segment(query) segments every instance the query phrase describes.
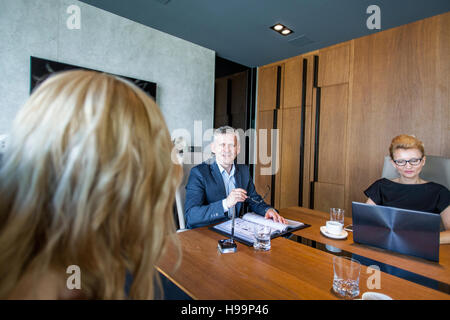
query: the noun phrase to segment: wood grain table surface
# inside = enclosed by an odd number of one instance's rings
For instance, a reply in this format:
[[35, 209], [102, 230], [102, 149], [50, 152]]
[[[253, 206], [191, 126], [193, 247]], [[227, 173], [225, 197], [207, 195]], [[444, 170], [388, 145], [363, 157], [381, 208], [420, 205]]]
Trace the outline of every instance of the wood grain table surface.
[[[177, 233], [181, 247], [181, 257], [171, 243], [157, 265], [157, 270], [194, 299], [268, 300], [275, 299], [307, 299], [311, 300], [340, 299], [332, 292], [333, 270], [333, 254], [280, 237], [272, 240], [272, 249], [267, 252], [256, 251], [251, 247], [238, 243], [237, 253], [220, 254], [217, 249], [217, 243], [223, 236], [205, 227]], [[440, 251], [441, 259], [439, 264], [426, 262], [425, 260], [405, 256], [354, 244], [351, 235], [345, 240], [332, 240], [321, 235], [319, 229], [327, 219], [325, 213], [296, 207], [281, 210], [281, 214], [288, 218], [311, 224], [311, 227], [294, 232], [302, 237], [328, 244], [392, 265], [444, 282], [449, 283], [449, 246]], [[450, 295], [383, 272], [381, 272], [380, 289], [369, 289], [367, 280], [373, 274], [367, 272], [367, 267], [361, 264], [360, 292], [374, 291], [386, 294], [394, 299], [443, 299], [450, 300]], [[346, 218], [346, 224], [352, 221]]]
[[[311, 225], [311, 227], [294, 232], [294, 234], [322, 243], [353, 253], [396, 267], [445, 283], [450, 284], [450, 244], [440, 245], [439, 256], [439, 263], [430, 261], [423, 259], [369, 246], [354, 243], [352, 232], [349, 232], [346, 240], [336, 240], [328, 238], [320, 233], [320, 226], [324, 226], [330, 214], [300, 207], [291, 207], [280, 211], [282, 215], [288, 218], [300, 221]], [[352, 219], [346, 217], [344, 225], [348, 225], [352, 223]]]

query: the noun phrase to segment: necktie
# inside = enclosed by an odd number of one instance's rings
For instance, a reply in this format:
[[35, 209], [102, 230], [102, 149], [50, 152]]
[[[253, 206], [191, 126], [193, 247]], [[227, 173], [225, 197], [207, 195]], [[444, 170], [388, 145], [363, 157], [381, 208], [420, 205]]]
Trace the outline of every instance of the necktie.
[[[223, 171], [223, 174], [225, 178], [225, 184], [227, 196], [229, 195], [231, 191], [235, 188], [235, 185], [233, 179], [233, 175], [228, 175], [226, 171]], [[231, 218], [232, 218], [233, 212], [235, 212], [235, 206], [232, 206], [228, 211], [228, 217]]]

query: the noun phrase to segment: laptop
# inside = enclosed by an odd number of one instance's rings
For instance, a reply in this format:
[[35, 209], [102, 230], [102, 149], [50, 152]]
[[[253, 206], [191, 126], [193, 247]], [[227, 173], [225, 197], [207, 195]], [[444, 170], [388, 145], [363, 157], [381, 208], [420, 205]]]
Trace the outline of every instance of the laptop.
[[356, 243], [364, 244], [426, 259], [438, 262], [439, 260], [440, 215], [431, 213], [383, 206], [365, 204], [365, 203], [352, 202], [353, 234], [353, 238]]

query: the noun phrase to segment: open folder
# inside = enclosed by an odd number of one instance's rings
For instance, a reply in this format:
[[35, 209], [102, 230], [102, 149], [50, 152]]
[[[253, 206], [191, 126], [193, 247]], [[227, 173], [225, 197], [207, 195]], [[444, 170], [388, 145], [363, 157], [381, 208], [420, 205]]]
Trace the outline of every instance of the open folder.
[[[297, 221], [286, 219], [287, 224], [284, 224], [275, 222], [271, 219], [266, 219], [262, 216], [254, 213], [245, 213], [242, 218], [235, 218], [234, 239], [251, 247], [255, 241], [254, 234], [254, 228], [255, 224], [266, 225], [272, 229], [271, 235], [271, 239], [287, 234], [294, 231], [311, 226]], [[228, 220], [224, 222], [211, 227], [210, 229], [226, 236], [230, 237], [231, 235], [232, 220]]]

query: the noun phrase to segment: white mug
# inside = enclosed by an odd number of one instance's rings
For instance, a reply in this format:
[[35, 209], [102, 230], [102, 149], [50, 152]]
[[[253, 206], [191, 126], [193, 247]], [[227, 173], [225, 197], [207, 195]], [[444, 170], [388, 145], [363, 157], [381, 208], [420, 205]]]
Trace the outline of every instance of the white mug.
[[326, 224], [326, 231], [331, 234], [338, 235], [340, 235], [341, 234], [343, 229], [343, 225], [337, 221], [327, 221]]

